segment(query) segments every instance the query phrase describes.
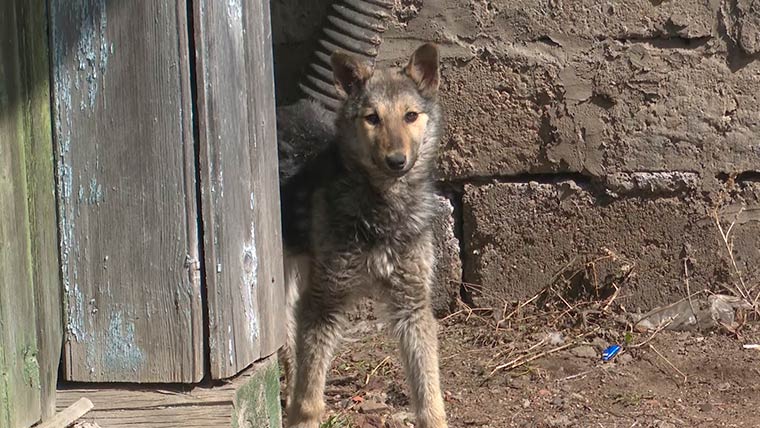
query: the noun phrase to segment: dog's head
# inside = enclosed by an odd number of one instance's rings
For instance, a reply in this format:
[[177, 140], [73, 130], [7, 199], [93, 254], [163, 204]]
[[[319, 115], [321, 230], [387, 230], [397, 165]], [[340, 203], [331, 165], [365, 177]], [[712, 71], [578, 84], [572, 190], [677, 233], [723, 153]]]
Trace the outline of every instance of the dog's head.
[[413, 53], [407, 65], [400, 69], [373, 70], [355, 57], [342, 53], [333, 53], [331, 60], [336, 86], [347, 96], [338, 114], [337, 124], [344, 150], [370, 174], [393, 178], [401, 177], [411, 171], [421, 158], [431, 158], [438, 135], [440, 116], [437, 97], [440, 78], [439, 69], [439, 54], [435, 45], [425, 43]]

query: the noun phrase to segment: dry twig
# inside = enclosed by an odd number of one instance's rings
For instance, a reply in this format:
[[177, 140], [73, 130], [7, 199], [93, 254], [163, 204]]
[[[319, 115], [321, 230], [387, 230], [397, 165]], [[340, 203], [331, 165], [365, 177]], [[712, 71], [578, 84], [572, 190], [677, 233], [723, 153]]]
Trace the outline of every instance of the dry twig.
[[368, 385], [371, 378], [371, 377], [375, 375], [379, 369], [389, 361], [390, 358], [391, 357], [387, 356], [366, 376], [364, 386]]
[[628, 346], [628, 348], [638, 348], [643, 346], [651, 341], [655, 336], [674, 322], [677, 317], [674, 317], [669, 320], [659, 325], [651, 335], [646, 339], [640, 343]]
[[[734, 254], [733, 236], [731, 234], [735, 226], [740, 215], [744, 210], [744, 206], [740, 207], [734, 216], [734, 220], [729, 225], [727, 229], [723, 227], [717, 205], [713, 211], [713, 219], [717, 227], [729, 258], [730, 265], [738, 281], [733, 288], [729, 287], [724, 284], [719, 284], [725, 289], [735, 296], [739, 297], [749, 305], [757, 315], [760, 315], [760, 306], [757, 305], [760, 300], [760, 291], [755, 291], [757, 287], [748, 288], [743, 275], [737, 264]], [[755, 293], [754, 298], [751, 293]]]
[[689, 256], [683, 258], [684, 278], [687, 296], [691, 311], [695, 318], [697, 324], [697, 328], [701, 331], [701, 324], [698, 317], [693, 304], [692, 295], [690, 290], [689, 277], [689, 268], [688, 270]]
[[672, 363], [662, 354], [651, 344], [648, 344], [649, 348], [651, 349], [662, 359], [672, 368], [680, 375], [684, 378], [684, 385], [688, 380], [687, 376]]
[[523, 357], [518, 357], [511, 361], [504, 364], [498, 366], [491, 371], [488, 376], [489, 377], [493, 376], [497, 371], [504, 370], [511, 370], [526, 364], [535, 360], [542, 357], [555, 353], [568, 348], [572, 346], [577, 345], [577, 342], [573, 342], [545, 351], [541, 352], [530, 357], [525, 359], [520, 359]]

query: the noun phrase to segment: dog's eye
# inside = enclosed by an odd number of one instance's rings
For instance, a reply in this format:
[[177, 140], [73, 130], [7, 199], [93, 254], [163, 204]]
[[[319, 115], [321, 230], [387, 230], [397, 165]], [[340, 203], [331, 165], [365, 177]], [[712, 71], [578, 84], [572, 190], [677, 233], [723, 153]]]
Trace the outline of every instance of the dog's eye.
[[378, 125], [380, 123], [380, 119], [378, 115], [374, 113], [367, 115], [364, 118], [366, 122], [374, 126]]
[[418, 113], [414, 112], [407, 112], [404, 117], [404, 120], [408, 123], [412, 123], [416, 121], [418, 117]]

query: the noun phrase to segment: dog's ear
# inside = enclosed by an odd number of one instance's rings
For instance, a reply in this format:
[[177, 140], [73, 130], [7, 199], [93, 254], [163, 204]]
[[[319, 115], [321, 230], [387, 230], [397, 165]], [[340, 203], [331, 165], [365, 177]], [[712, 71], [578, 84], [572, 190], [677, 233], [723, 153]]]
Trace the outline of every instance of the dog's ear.
[[347, 95], [351, 94], [354, 90], [363, 86], [368, 81], [372, 74], [372, 71], [370, 67], [353, 56], [342, 52], [336, 52], [332, 54], [330, 59], [335, 82], [338, 89], [343, 91]]
[[436, 94], [439, 86], [440, 78], [438, 49], [435, 44], [426, 43], [419, 47], [412, 55], [404, 71], [417, 85], [420, 92], [423, 96], [432, 96]]

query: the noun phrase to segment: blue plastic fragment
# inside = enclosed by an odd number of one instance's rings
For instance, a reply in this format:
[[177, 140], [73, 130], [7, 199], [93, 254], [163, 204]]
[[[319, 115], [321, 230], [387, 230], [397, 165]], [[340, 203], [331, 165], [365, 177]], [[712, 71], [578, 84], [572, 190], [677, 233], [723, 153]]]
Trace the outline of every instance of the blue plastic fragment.
[[611, 345], [603, 351], [602, 356], [603, 361], [609, 361], [613, 358], [621, 351], [622, 347], [619, 345]]

